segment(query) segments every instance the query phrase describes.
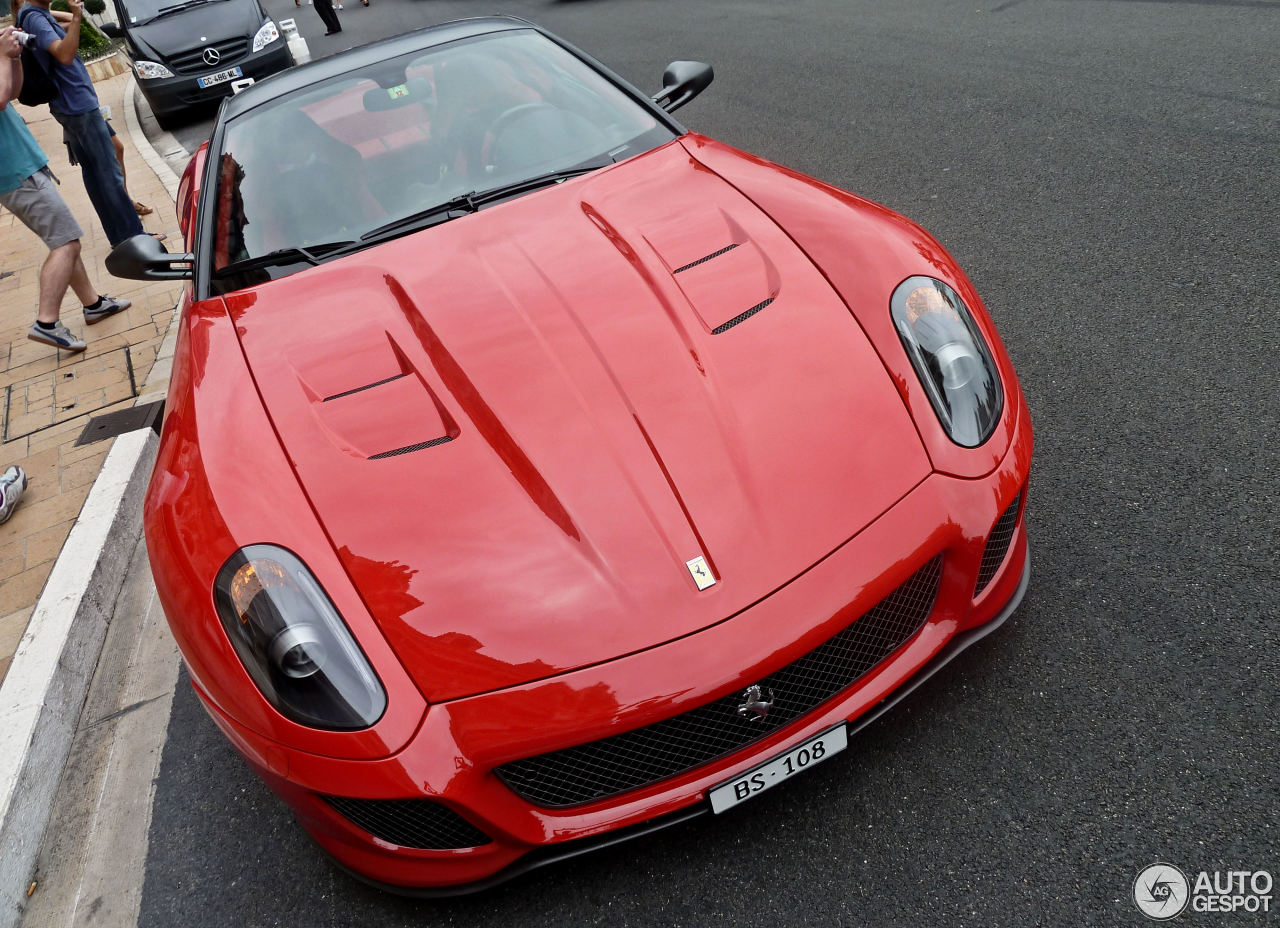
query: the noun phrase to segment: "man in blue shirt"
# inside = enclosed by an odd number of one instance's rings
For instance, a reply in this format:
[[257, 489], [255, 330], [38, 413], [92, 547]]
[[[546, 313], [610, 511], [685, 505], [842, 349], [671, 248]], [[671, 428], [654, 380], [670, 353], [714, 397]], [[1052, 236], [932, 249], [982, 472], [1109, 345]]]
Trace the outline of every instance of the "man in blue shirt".
[[43, 240], [51, 250], [40, 271], [38, 315], [27, 335], [30, 339], [73, 352], [83, 351], [87, 345], [59, 321], [61, 301], [70, 286], [83, 304], [85, 320], [90, 325], [130, 307], [130, 302], [99, 295], [91, 283], [80, 255], [82, 230], [53, 185], [56, 180], [47, 166], [47, 159], [21, 117], [9, 103], [18, 96], [23, 80], [19, 44], [12, 28], [0, 29], [0, 203]]
[[87, 70], [77, 55], [84, 0], [68, 0], [72, 17], [65, 32], [49, 11], [49, 0], [29, 0], [18, 13], [17, 26], [36, 36], [37, 47], [47, 53], [47, 69], [59, 92], [50, 103], [50, 111], [66, 131], [67, 141], [75, 158], [82, 166], [82, 180], [112, 246], [134, 235], [143, 234], [143, 228], [126, 189], [108, 126], [100, 111], [100, 105]]

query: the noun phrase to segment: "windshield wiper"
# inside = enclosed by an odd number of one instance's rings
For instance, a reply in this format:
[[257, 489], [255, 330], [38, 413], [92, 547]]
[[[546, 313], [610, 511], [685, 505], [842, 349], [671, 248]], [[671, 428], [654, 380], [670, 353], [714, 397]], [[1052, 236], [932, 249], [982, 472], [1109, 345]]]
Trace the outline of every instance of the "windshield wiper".
[[415, 231], [478, 211], [482, 206], [559, 183], [570, 178], [591, 172], [614, 163], [612, 158], [605, 156], [570, 168], [549, 172], [519, 181], [484, 190], [461, 194], [441, 203], [377, 227], [361, 236], [362, 243], [410, 230]]
[[428, 208], [413, 213], [377, 227], [361, 235], [361, 242], [370, 242], [410, 228], [417, 229], [424, 228], [458, 217], [453, 214], [462, 215], [475, 212], [478, 208], [474, 200], [475, 193], [467, 193]]
[[262, 255], [243, 259], [227, 264], [216, 271], [217, 275], [222, 275], [251, 270], [288, 265], [304, 261], [314, 266], [320, 264], [321, 258], [333, 256], [339, 252], [362, 243], [354, 240], [346, 240], [337, 242], [277, 249]]
[[172, 14], [187, 10], [200, 5], [211, 2], [215, 2], [215, 0], [187, 0], [177, 4], [162, 7], [154, 14], [137, 25], [143, 25]]

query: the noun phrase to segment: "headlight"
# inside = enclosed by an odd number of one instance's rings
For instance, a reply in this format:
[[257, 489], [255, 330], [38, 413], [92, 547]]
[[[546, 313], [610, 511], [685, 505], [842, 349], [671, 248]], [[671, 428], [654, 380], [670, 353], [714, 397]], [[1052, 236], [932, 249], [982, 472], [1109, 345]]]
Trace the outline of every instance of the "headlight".
[[906, 280], [895, 289], [891, 301], [892, 317], [903, 344], [942, 424], [953, 441], [965, 447], [977, 447], [989, 438], [1000, 418], [1003, 398], [999, 377], [989, 350], [969, 311], [957, 293], [945, 283], [929, 277], [917, 276]]
[[273, 20], [269, 20], [260, 27], [254, 37], [252, 47], [252, 51], [256, 53], [269, 44], [275, 41], [279, 38], [279, 32], [276, 24]]
[[236, 552], [219, 571], [214, 588], [216, 608], [232, 645], [263, 696], [286, 717], [308, 727], [333, 730], [365, 729], [379, 720], [386, 706], [385, 692], [346, 625], [308, 569], [293, 554], [272, 545], [253, 545]]
[[148, 79], [169, 78], [175, 76], [168, 68], [161, 64], [145, 60], [139, 60], [134, 63], [135, 74], [138, 78], [144, 80]]

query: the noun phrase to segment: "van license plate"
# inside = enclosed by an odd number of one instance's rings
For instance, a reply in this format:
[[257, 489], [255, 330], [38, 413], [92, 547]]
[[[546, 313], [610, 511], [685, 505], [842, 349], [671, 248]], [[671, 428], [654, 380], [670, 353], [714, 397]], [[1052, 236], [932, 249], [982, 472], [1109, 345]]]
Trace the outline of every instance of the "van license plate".
[[845, 725], [841, 725], [806, 741], [728, 782], [711, 789], [708, 794], [713, 812], [719, 814], [845, 749], [848, 743]]
[[238, 66], [198, 78], [198, 84], [201, 88], [205, 88], [232, 80], [242, 76], [242, 69]]

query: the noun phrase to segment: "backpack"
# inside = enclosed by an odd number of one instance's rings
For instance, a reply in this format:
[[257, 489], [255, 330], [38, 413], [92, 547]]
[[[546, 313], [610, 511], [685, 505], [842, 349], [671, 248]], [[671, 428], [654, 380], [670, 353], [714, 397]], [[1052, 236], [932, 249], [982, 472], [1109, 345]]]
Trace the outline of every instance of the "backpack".
[[[23, 70], [23, 84], [17, 99], [25, 106], [34, 107], [47, 104], [57, 97], [59, 92], [58, 88], [42, 59], [42, 55], [47, 58], [47, 53], [40, 52], [36, 48], [23, 46], [21, 53], [21, 63]], [[23, 21], [28, 17], [20, 16], [18, 26], [26, 31]], [[34, 12], [24, 9], [23, 13]]]

